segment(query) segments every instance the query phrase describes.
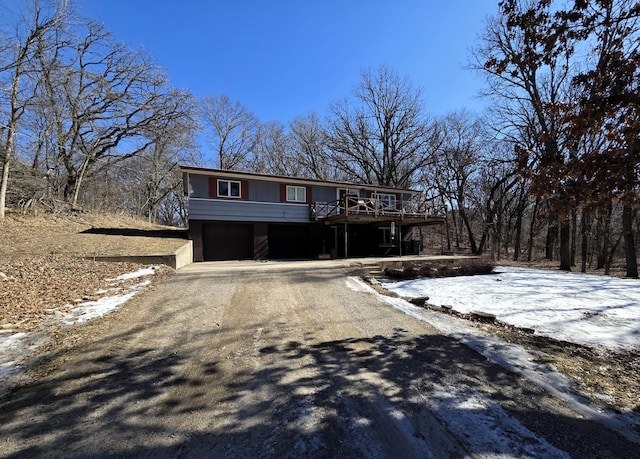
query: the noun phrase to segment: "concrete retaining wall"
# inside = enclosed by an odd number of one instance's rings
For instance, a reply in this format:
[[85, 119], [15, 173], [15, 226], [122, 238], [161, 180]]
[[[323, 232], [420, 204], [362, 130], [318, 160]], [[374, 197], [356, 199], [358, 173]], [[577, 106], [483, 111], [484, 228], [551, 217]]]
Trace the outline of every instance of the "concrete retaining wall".
[[175, 269], [178, 269], [189, 264], [193, 263], [193, 241], [189, 240], [174, 253], [175, 259], [175, 266], [171, 266]]
[[193, 262], [193, 242], [189, 240], [172, 254], [164, 255], [149, 255], [127, 256], [104, 256], [86, 257], [98, 261], [123, 262], [129, 262], [147, 264], [164, 264], [176, 269], [178, 269]]

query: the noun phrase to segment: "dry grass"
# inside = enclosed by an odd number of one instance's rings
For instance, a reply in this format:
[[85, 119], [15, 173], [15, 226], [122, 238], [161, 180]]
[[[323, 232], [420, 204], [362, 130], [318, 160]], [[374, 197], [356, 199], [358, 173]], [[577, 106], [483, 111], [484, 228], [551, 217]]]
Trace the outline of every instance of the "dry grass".
[[496, 334], [509, 343], [515, 343], [533, 351], [537, 362], [551, 365], [575, 383], [579, 392], [589, 398], [599, 406], [616, 411], [630, 410], [640, 413], [640, 359], [636, 353], [628, 352], [617, 352], [610, 350], [592, 348], [567, 342], [530, 334], [511, 327], [503, 327], [495, 329]]
[[[55, 308], [60, 310], [80, 299], [97, 299], [94, 293], [118, 275], [137, 270], [142, 264], [120, 262], [116, 263], [92, 261], [91, 257], [100, 256], [157, 255], [172, 253], [185, 243], [179, 230], [116, 215], [90, 214], [44, 215], [32, 216], [10, 212], [0, 224], [0, 321], [0, 329], [19, 330], [36, 330]], [[96, 229], [108, 229], [139, 230], [138, 235], [98, 234], [87, 232]], [[175, 237], [153, 237], [154, 231], [162, 231], [162, 236], [177, 231]], [[172, 269], [164, 267], [159, 272], [166, 275]]]
[[[42, 256], [56, 254], [75, 256], [114, 256], [137, 255], [156, 255], [172, 253], [185, 243], [180, 230], [133, 219], [125, 216], [98, 214], [81, 214], [24, 216], [20, 213], [9, 213], [0, 224], [0, 251], [3, 260], [32, 256]], [[146, 230], [151, 234], [155, 231], [176, 231], [176, 238], [145, 236], [106, 235], [89, 233], [93, 229], [131, 229]]]

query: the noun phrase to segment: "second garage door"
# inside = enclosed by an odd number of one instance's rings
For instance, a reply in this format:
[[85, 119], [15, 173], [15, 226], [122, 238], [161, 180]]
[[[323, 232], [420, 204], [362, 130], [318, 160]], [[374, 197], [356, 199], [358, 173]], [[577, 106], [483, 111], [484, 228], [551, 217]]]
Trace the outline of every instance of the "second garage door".
[[274, 259], [306, 259], [310, 257], [310, 231], [308, 225], [293, 225], [269, 225], [268, 234], [269, 254], [269, 258]]

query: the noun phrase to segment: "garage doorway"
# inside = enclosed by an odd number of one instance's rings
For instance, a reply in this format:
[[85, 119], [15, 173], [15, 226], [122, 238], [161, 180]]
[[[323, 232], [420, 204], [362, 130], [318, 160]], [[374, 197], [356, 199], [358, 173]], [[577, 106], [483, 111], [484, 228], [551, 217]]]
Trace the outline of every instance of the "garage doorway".
[[309, 225], [298, 225], [293, 224], [289, 225], [269, 225], [268, 233], [269, 255], [269, 259], [306, 259], [311, 258], [311, 237]]
[[215, 222], [217, 223], [205, 223], [202, 228], [203, 248], [203, 257], [205, 261], [235, 260], [248, 259], [253, 259], [253, 224]]

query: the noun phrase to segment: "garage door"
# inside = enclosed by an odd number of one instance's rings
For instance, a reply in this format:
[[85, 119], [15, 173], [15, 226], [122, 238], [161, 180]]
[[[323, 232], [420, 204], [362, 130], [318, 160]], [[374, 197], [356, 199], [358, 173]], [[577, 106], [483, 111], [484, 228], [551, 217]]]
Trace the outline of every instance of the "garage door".
[[268, 234], [269, 258], [274, 259], [303, 259], [310, 258], [310, 231], [308, 225], [269, 225]]
[[253, 229], [251, 224], [233, 223], [208, 223], [203, 225], [202, 233], [203, 241], [203, 256], [205, 261], [226, 260], [253, 259]]

